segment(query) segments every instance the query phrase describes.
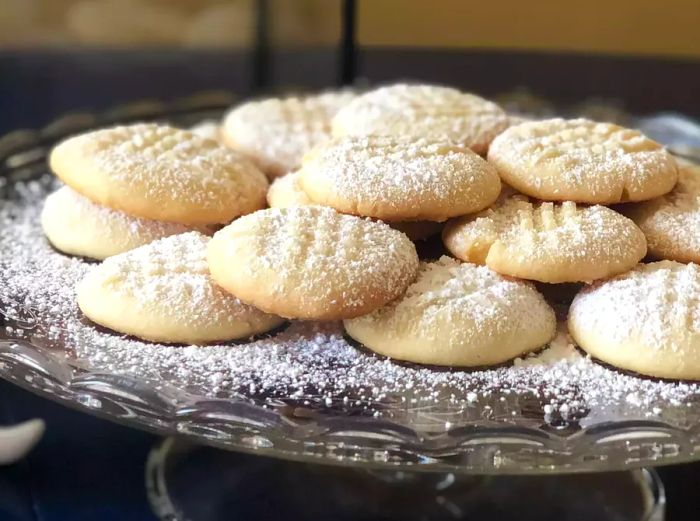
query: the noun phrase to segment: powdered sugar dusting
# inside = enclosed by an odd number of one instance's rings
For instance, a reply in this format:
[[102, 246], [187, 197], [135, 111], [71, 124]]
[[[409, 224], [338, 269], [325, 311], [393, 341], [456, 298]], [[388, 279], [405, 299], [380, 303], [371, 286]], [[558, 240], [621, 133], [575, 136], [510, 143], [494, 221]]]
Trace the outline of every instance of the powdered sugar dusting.
[[[241, 392], [255, 400], [281, 399], [314, 406], [339, 414], [373, 414], [418, 426], [436, 418], [449, 419], [452, 426], [478, 419], [538, 426], [544, 421], [554, 426], [578, 424], [584, 426], [612, 420], [664, 416], [683, 427], [694, 420], [684, 412], [697, 405], [700, 392], [697, 385], [663, 382], [626, 375], [594, 363], [586, 357], [550, 357], [551, 348], [538, 356], [540, 363], [533, 363], [531, 357], [515, 365], [483, 371], [446, 371], [395, 363], [358, 349], [346, 341], [338, 323], [296, 322], [276, 336], [239, 345], [215, 345], [199, 347], [178, 347], [140, 342], [94, 328], [83, 320], [75, 303], [75, 285], [91, 266], [81, 260], [62, 256], [51, 249], [42, 237], [39, 222], [39, 210], [48, 182], [33, 182], [16, 186], [18, 201], [2, 201], [0, 215], [0, 300], [8, 320], [4, 336], [30, 338], [33, 342], [51, 346], [72, 346], [68, 355], [78, 364], [98, 370], [151, 378], [201, 395], [224, 397]], [[22, 316], [39, 324], [35, 329], [19, 328]], [[571, 353], [570, 343], [564, 337], [552, 343]]]
[[[89, 272], [79, 285], [79, 302], [86, 314], [92, 317], [90, 308], [103, 309], [102, 302], [108, 300], [117, 316], [109, 317], [110, 323], [118, 323], [125, 333], [134, 331], [134, 327], [142, 328], [142, 325], [128, 322], [144, 322], [147, 326], [140, 330], [144, 338], [164, 338], [160, 335], [173, 335], [167, 340], [180, 341], [178, 333], [171, 330], [185, 331], [185, 338], [228, 338], [260, 332], [278, 325], [283, 321], [279, 317], [269, 316], [250, 306], [244, 304], [215, 284], [210, 277], [205, 254], [209, 238], [197, 232], [188, 232], [168, 237], [119, 255], [110, 257]], [[120, 303], [130, 312], [129, 321], [119, 316]], [[152, 330], [167, 326], [169, 333]]]
[[257, 101], [248, 102], [234, 108], [225, 116], [223, 124], [223, 140], [231, 147], [247, 154], [270, 176], [278, 176], [283, 175], [299, 167], [304, 154], [330, 137], [331, 119], [339, 109], [353, 99], [354, 95], [349, 91], [339, 91], [304, 97], [273, 98]]
[[493, 140], [487, 159], [495, 164], [505, 181], [524, 193], [545, 200], [570, 200], [589, 203], [608, 203], [643, 200], [668, 192], [676, 182], [677, 172], [673, 157], [660, 145], [636, 130], [624, 128], [610, 123], [601, 123], [585, 119], [555, 119], [527, 122], [509, 128]]
[[512, 269], [503, 273], [528, 279], [543, 280], [548, 282], [587, 281], [612, 275], [631, 269], [646, 253], [646, 242], [642, 233], [631, 220], [604, 206], [578, 206], [573, 202], [554, 203], [546, 202], [535, 203], [520, 194], [502, 200], [484, 212], [450, 221], [443, 236], [446, 246], [458, 257], [467, 261], [487, 265], [500, 272], [504, 267]]
[[241, 298], [261, 307], [285, 316], [319, 318], [327, 312], [335, 319], [363, 313], [397, 297], [414, 278], [419, 263], [415, 247], [405, 235], [384, 224], [341, 214], [329, 208], [318, 206], [300, 206], [263, 210], [239, 219], [214, 235], [209, 255], [211, 272], [214, 278]]
[[262, 173], [243, 155], [219, 145], [216, 141], [203, 138], [191, 132], [149, 122], [101, 129], [72, 137], [57, 145], [51, 153], [50, 162], [57, 175], [68, 182], [83, 185], [82, 192], [98, 202], [99, 193], [86, 193], [94, 190], [80, 176], [99, 177], [104, 190], [111, 191], [110, 201], [122, 209], [135, 205], [143, 212], [143, 206], [155, 207], [150, 213], [174, 213], [176, 218], [162, 218], [176, 222], [181, 213], [180, 208], [189, 208], [191, 213], [204, 213], [204, 223], [226, 222], [235, 216], [255, 210], [264, 205], [267, 182]]
[[442, 140], [384, 136], [350, 136], [335, 139], [317, 148], [306, 156], [301, 172], [301, 187], [313, 201], [331, 206], [343, 212], [390, 220], [444, 220], [449, 217], [479, 211], [493, 202], [500, 192], [500, 181], [494, 168], [467, 147]]
[[622, 210], [633, 219], [646, 235], [650, 254], [655, 257], [676, 260], [682, 262], [700, 262], [700, 234], [695, 232], [700, 229], [700, 166], [685, 161], [677, 160], [679, 164], [679, 179], [674, 189], [669, 193], [653, 200], [627, 206]]
[[[63, 186], [45, 199], [43, 218], [45, 225], [45, 231], [53, 241], [52, 232], [58, 234], [57, 238], [74, 243], [80, 240], [84, 250], [89, 248], [89, 241], [93, 240], [99, 243], [101, 252], [107, 249], [112, 253], [120, 253], [163, 237], [187, 232], [193, 228], [179, 224], [140, 218], [128, 215], [126, 213], [96, 204], [67, 186]], [[66, 233], [65, 227], [78, 227], [80, 237], [65, 237]], [[201, 227], [201, 231], [207, 231], [205, 227]]]
[[380, 135], [430, 137], [459, 143], [471, 148], [478, 153], [484, 153], [492, 139], [508, 125], [508, 115], [497, 105], [478, 96], [447, 87], [431, 85], [394, 84], [373, 90], [357, 98], [339, 111], [333, 121], [333, 132], [335, 136], [351, 136]]

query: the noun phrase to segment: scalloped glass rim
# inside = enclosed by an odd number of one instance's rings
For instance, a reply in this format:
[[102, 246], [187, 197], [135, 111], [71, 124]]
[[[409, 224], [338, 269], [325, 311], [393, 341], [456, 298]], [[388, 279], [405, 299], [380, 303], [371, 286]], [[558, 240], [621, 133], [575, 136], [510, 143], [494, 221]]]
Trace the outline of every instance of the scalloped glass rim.
[[[682, 462], [700, 459], [700, 420], [686, 430], [660, 421], [610, 421], [573, 432], [560, 432], [544, 423], [537, 428], [509, 425], [485, 419], [441, 432], [418, 432], [402, 424], [379, 418], [347, 415], [334, 415], [320, 408], [278, 400], [264, 403], [243, 395], [230, 399], [213, 399], [194, 395], [162, 382], [83, 369], [70, 359], [22, 339], [9, 337], [2, 328], [0, 332], [0, 377], [47, 398], [116, 422], [166, 435], [177, 435], [217, 447], [291, 459], [338, 465], [472, 473], [547, 473], [616, 470]], [[133, 104], [116, 108], [102, 115], [79, 114], [66, 116], [37, 131], [16, 131], [0, 139], [0, 177], [24, 169], [31, 172], [43, 169], [46, 153], [51, 144], [69, 134], [119, 121], [168, 119], [187, 125], [219, 113], [230, 104], [230, 99], [217, 95], [200, 95], [168, 105], [155, 102]], [[14, 165], [10, 159], [20, 150], [25, 162]], [[696, 403], [691, 412], [700, 416]]]

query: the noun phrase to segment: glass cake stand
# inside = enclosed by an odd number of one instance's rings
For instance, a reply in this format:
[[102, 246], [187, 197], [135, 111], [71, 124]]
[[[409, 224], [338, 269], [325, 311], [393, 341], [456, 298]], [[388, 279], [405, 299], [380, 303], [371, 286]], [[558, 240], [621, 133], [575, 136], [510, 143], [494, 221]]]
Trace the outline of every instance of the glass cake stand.
[[[615, 504], [615, 498], [606, 493], [618, 486], [624, 500], [615, 519], [662, 519], [664, 494], [654, 473], [641, 467], [700, 460], [700, 388], [690, 383], [667, 383], [668, 392], [640, 403], [637, 395], [655, 384], [634, 375], [620, 375], [624, 382], [637, 382], [634, 391], [613, 403], [584, 403], [576, 410], [554, 407], [546, 383], [532, 385], [531, 392], [518, 393], [493, 385], [484, 393], [469, 392], [457, 397], [450, 383], [430, 392], [403, 384], [398, 392], [377, 394], [371, 386], [330, 395], [318, 386], [293, 391], [283, 386], [261, 392], [254, 385], [222, 389], [181, 383], [175, 374], [144, 375], [138, 368], [103, 366], [94, 360], [86, 362], [60, 334], [47, 342], [54, 325], [42, 319], [42, 313], [4, 290], [0, 263], [0, 377], [47, 398], [116, 422], [171, 437], [153, 451], [149, 464], [148, 486], [155, 509], [165, 519], [200, 519], [181, 513], [201, 507], [202, 494], [212, 494], [212, 503], [225, 509], [240, 484], [240, 472], [295, 490], [295, 494], [276, 495], [278, 511], [296, 508], [312, 517], [311, 506], [336, 511], [341, 506], [332, 500], [340, 489], [347, 491], [342, 508], [362, 519], [391, 507], [405, 519], [458, 519], [488, 511], [489, 504], [531, 497], [534, 489], [553, 503], [563, 498], [594, 516], [590, 502], [577, 503], [583, 496], [600, 493], [600, 504]], [[26, 181], [46, 179], [46, 154], [61, 138], [93, 128], [132, 121], [159, 120], [185, 127], [220, 114], [233, 101], [225, 94], [198, 95], [175, 103], [145, 102], [119, 107], [102, 114], [70, 114], [37, 131], [16, 131], [0, 139], [0, 205], [8, 205], [28, 190]], [[697, 124], [675, 114], [631, 121], [685, 156], [694, 156], [700, 148]], [[451, 373], [441, 368], [401, 368], [410, 375], [442, 374], [448, 382]], [[304, 491], [319, 491], [328, 504], [304, 504]], [[241, 453], [298, 461], [296, 465], [246, 456]], [[264, 493], [248, 481], [245, 494]], [[355, 357], [378, 358], [358, 348]], [[594, 477], [579, 472], [618, 472]], [[182, 487], [183, 480], [195, 481], [197, 488]], [[210, 519], [223, 519], [221, 512], [212, 511]], [[236, 451], [226, 453], [201, 446]], [[353, 467], [342, 473], [337, 467]]]

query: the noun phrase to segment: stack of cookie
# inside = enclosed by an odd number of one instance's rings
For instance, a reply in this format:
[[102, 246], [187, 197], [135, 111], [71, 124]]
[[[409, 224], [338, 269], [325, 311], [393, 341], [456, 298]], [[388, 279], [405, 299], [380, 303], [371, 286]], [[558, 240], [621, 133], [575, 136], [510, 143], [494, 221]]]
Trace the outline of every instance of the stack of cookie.
[[[168, 237], [108, 259], [90, 273], [78, 288], [78, 304], [90, 319], [117, 331], [160, 342], [198, 343], [247, 337], [273, 328], [286, 319], [343, 320], [348, 335], [379, 354], [419, 363], [471, 367], [499, 364], [545, 346], [556, 333], [555, 311], [531, 283], [589, 283], [572, 302], [568, 323], [574, 339], [595, 357], [622, 368], [662, 377], [700, 379], [700, 267], [671, 261], [639, 265], [647, 253], [659, 258], [690, 262], [700, 258], [697, 167], [681, 164], [680, 175], [676, 160], [661, 146], [632, 129], [580, 119], [515, 122], [496, 104], [452, 88], [421, 85], [392, 85], [357, 96], [344, 92], [246, 103], [229, 111], [216, 135], [224, 145], [167, 127], [146, 124], [108, 129], [76, 137], [55, 148], [51, 165], [59, 177], [102, 212], [119, 212], [120, 219], [149, 219], [150, 230], [160, 225]], [[413, 242], [438, 232], [445, 223], [442, 242], [453, 256], [420, 263]], [[65, 252], [100, 258], [106, 254], [63, 247], [56, 235], [83, 225], [51, 218], [48, 200], [43, 224], [52, 243]], [[233, 220], [210, 239], [200, 233]], [[143, 244], [160, 237], [143, 233]], [[262, 171], [272, 182], [268, 192]], [[100, 242], [86, 234], [85, 243]], [[694, 238], [683, 239], [688, 227]]]

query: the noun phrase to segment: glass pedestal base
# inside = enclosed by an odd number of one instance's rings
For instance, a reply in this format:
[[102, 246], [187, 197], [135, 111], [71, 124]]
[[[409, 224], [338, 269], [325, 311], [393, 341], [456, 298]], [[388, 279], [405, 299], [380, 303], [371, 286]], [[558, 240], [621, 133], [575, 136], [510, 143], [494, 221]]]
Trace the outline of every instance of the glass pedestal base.
[[591, 474], [515, 476], [481, 476], [440, 473], [375, 470], [363, 468], [347, 468], [282, 461], [194, 445], [169, 437], [153, 449], [148, 460], [146, 481], [150, 501], [157, 516], [166, 521], [313, 521], [318, 520], [349, 521], [398, 521], [495, 520], [541, 521], [547, 519], [562, 521], [663, 521], [665, 500], [662, 486], [655, 471], [644, 469], [632, 471]]

